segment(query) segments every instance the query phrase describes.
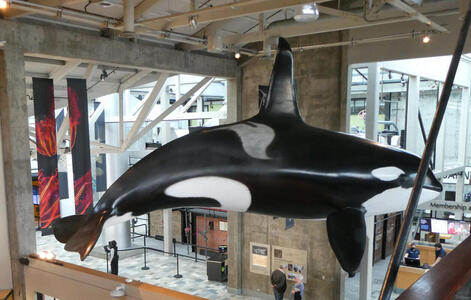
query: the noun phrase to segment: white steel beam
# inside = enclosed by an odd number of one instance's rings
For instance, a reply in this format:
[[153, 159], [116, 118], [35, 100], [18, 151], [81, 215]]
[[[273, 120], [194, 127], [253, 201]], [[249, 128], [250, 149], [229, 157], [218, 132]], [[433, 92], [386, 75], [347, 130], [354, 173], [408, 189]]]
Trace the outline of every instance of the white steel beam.
[[164, 72], [160, 74], [160, 75], [158, 80], [156, 84], [145, 100], [142, 108], [136, 120], [121, 146], [124, 151], [136, 140], [136, 134], [141, 126], [143, 122], [144, 122], [156, 101], [159, 94], [161, 90], [164, 86], [169, 74]]
[[[140, 24], [150, 28], [158, 30], [179, 28], [188, 26], [189, 19], [193, 17], [197, 19], [198, 24], [203, 24], [221, 20], [231, 19], [272, 10], [292, 7], [313, 2], [308, 0], [244, 0], [240, 1], [191, 11], [147, 20], [140, 22]], [[318, 3], [326, 2], [327, 0], [314, 1]]]
[[144, 135], [150, 130], [163, 120], [183, 103], [196, 92], [208, 82], [213, 79], [210, 77], [206, 77], [198, 83], [186, 93], [176, 101], [167, 109], [163, 112], [155, 119], [145, 127], [136, 135], [132, 138], [126, 148], [136, 141]]
[[66, 133], [69, 128], [69, 119], [68, 112], [66, 108], [63, 109], [64, 114], [64, 118], [62, 123], [57, 133], [57, 139], [56, 137], [57, 146], [58, 150], [60, 144], [64, 138]]
[[124, 81], [120, 83], [120, 85], [119, 90], [123, 90], [128, 89], [132, 87], [140, 80], [146, 76], [151, 73], [151, 70], [141, 70], [137, 72]]
[[84, 78], [87, 82], [88, 83], [92, 78], [97, 69], [97, 64], [88, 64], [87, 68], [84, 74]]
[[183, 113], [187, 111], [198, 97], [204, 92], [209, 85], [213, 82], [214, 78], [210, 78], [212, 79], [210, 80], [205, 84], [197, 91], [195, 93], [190, 99], [183, 107], [181, 110], [181, 113]]
[[105, 107], [104, 102], [100, 102], [100, 103], [97, 108], [93, 111], [89, 118], [89, 126], [93, 126], [99, 117], [103, 112]]
[[448, 32], [448, 30], [444, 27], [434, 22], [424, 15], [412, 7], [405, 3], [400, 0], [385, 0], [385, 2], [395, 7], [400, 10], [405, 12], [412, 18], [427, 25], [428, 25], [435, 30], [439, 31], [440, 32]]
[[124, 142], [124, 125], [123, 121], [124, 117], [124, 90], [122, 90], [120, 89], [118, 93], [119, 95], [119, 102], [118, 106], [119, 106], [118, 110], [119, 118], [119, 145], [122, 146]]
[[81, 63], [81, 61], [76, 59], [74, 59], [66, 62], [66, 64], [53, 70], [49, 75], [49, 78], [54, 80], [56, 81], [60, 80], [69, 74], [74, 68], [78, 67]]

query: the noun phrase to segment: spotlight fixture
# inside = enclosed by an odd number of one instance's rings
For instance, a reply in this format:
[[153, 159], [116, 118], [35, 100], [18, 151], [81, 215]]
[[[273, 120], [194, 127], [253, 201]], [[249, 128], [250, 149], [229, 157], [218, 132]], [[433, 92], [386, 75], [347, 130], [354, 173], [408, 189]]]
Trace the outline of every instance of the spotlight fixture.
[[5, 0], [0, 0], [0, 9], [6, 9], [9, 5], [9, 1]]
[[300, 6], [298, 6], [295, 10], [294, 20], [298, 22], [308, 22], [313, 21], [318, 19], [320, 14], [316, 3], [314, 1], [313, 3], [307, 4]]
[[237, 59], [240, 59], [241, 55], [241, 53], [240, 52], [236, 52], [234, 56], [236, 60]]
[[197, 28], [198, 25], [196, 16], [191, 16], [189, 19], [188, 23], [189, 23], [190, 28], [194, 29], [198, 29]]
[[106, 70], [103, 70], [101, 75], [100, 76], [100, 80], [103, 81], [108, 77], [108, 72], [107, 74]]
[[431, 37], [428, 35], [426, 35], [422, 37], [422, 42], [423, 44], [427, 44], [431, 42]]

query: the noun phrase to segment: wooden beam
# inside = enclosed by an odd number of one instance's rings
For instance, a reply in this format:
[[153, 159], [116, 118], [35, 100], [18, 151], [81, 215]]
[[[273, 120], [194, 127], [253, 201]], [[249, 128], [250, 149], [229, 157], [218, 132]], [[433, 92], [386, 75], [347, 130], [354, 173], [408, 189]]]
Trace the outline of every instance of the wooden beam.
[[62, 79], [74, 69], [80, 65], [82, 61], [78, 60], [74, 59], [75, 60], [70, 60], [66, 62], [66, 64], [53, 70], [49, 75], [49, 78], [54, 80], [57, 81]]
[[[27, 2], [30, 2], [36, 4], [53, 7], [61, 7], [65, 5], [69, 5], [81, 2], [84, 2], [81, 0], [31, 0]], [[19, 8], [10, 8], [4, 12], [2, 12], [2, 15], [6, 18], [17, 18], [23, 16], [32, 14], [33, 12]]]
[[153, 9], [158, 5], [161, 0], [145, 0], [143, 1], [135, 7], [134, 12], [134, 17], [136, 21], [143, 17], [145, 14]]
[[[225, 4], [177, 14], [142, 21], [138, 24], [157, 30], [172, 29], [188, 26], [189, 18], [195, 17], [199, 25], [215, 21], [231, 19], [272, 10], [287, 8], [304, 4], [311, 3], [313, 1], [305, 0], [242, 0], [242, 1]], [[321, 3], [329, 0], [320, 0], [315, 3]]]
[[91, 80], [93, 76], [97, 69], [97, 64], [88, 64], [87, 68], [84, 74], [84, 79], [86, 79], [87, 83]]

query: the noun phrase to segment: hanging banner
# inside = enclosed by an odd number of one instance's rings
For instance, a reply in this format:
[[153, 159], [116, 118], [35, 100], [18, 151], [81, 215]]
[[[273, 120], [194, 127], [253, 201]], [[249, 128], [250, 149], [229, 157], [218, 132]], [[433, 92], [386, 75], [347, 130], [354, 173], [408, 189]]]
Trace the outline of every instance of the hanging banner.
[[59, 186], [57, 166], [56, 128], [54, 106], [54, 97], [53, 80], [49, 79], [33, 78], [33, 92], [35, 116], [36, 143], [38, 167], [38, 172], [40, 207], [40, 221], [42, 229], [47, 229], [54, 220], [60, 217]]
[[69, 122], [70, 146], [72, 158], [74, 181], [75, 208], [76, 214], [83, 214], [88, 210], [92, 208], [93, 199], [90, 152], [88, 113], [88, 106], [86, 84], [86, 80], [82, 79], [72, 79], [68, 78], [67, 83], [69, 111]]

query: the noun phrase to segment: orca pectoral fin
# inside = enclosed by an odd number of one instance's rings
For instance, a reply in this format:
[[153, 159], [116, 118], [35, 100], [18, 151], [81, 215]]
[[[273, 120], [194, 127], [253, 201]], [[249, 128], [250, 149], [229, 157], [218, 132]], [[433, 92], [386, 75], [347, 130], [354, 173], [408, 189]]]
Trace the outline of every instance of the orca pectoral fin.
[[359, 266], [363, 255], [366, 243], [366, 228], [364, 216], [365, 212], [363, 208], [355, 208], [349, 207], [330, 214], [327, 218], [327, 229], [329, 242], [342, 268], [349, 273], [350, 277], [352, 277]]

